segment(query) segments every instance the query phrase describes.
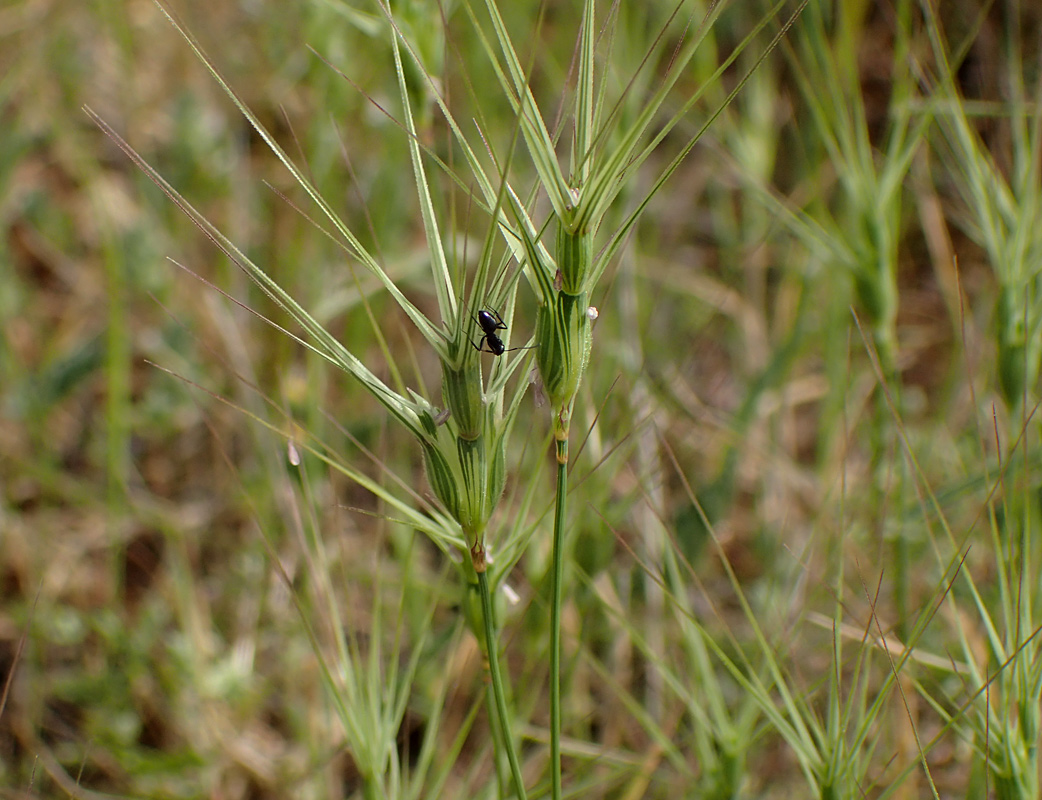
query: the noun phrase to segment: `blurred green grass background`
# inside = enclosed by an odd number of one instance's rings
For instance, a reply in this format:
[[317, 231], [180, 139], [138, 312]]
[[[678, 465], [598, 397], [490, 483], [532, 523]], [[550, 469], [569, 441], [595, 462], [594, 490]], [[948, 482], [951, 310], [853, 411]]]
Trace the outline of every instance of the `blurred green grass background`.
[[[151, 2], [8, 1], [0, 11], [0, 675], [6, 679], [0, 725], [0, 797], [368, 797], [339, 734], [299, 612], [329, 624], [313, 606], [309, 536], [328, 541], [322, 569], [364, 654], [367, 632], [396, 630], [372, 618], [420, 620], [435, 607], [426, 653], [397, 738], [402, 753], [417, 751], [444, 685], [444, 741], [467, 729], [440, 796], [496, 797], [486, 723], [472, 718], [485, 690], [479, 653], [457, 625], [459, 598], [436, 554], [360, 487], [311, 459], [298, 470], [264, 420], [293, 440], [296, 424], [376, 480], [426, 490], [418, 453], [365, 393], [246, 309], [286, 322], [85, 116], [88, 105], [381, 376], [389, 372], [362, 308], [369, 303], [410, 385], [438, 386], [438, 370], [396, 306], [293, 206], [294, 184]], [[692, 564], [691, 605], [726, 653], [755, 641], [720, 552], [771, 635], [776, 657], [811, 709], [822, 706], [838, 584], [855, 641], [874, 617], [902, 638], [948, 586], [936, 520], [945, 516], [986, 599], [999, 594], [988, 519], [1015, 449], [1021, 460], [1005, 476], [1035, 510], [1039, 480], [1033, 373], [1025, 412], [1003, 402], [994, 307], [1003, 283], [966, 191], [968, 162], [942, 124], [933, 120], [885, 212], [896, 215], [896, 339], [893, 363], [877, 370], [854, 317], [865, 320], [864, 296], [825, 240], [852, 248], [860, 235], [835, 151], [814, 116], [799, 22], [657, 198], [604, 284], [591, 373], [583, 389], [572, 598], [566, 611], [569, 759], [576, 792], [592, 797], [689, 796], [701, 769], [691, 728], [701, 724], [670, 682], [685, 671], [677, 620], [665, 612], [649, 529]], [[385, 32], [339, 2], [185, 1], [174, 7], [234, 87], [418, 303], [432, 304], [424, 282], [427, 259], [404, 134], [380, 108], [397, 94]], [[1038, 116], [1041, 12], [1029, 4], [950, 1], [940, 11], [973, 125], [1002, 175], [1018, 180], [1015, 89], [1028, 99], [1026, 118]], [[944, 722], [960, 702], [958, 670], [917, 673], [892, 713], [932, 747], [925, 756], [942, 797], [985, 797], [983, 755]], [[895, 64], [894, 5], [858, 3], [849, 37], [830, 40], [859, 90], [872, 161], [888, 166]], [[523, 601], [506, 615], [509, 667], [533, 752], [543, 744], [547, 542], [537, 537], [514, 579]], [[515, 2], [502, 9], [533, 65], [533, 89], [552, 120], [575, 43], [577, 12], [567, 4]], [[806, 787], [782, 735], [761, 718], [748, 727], [740, 797], [806, 797]], [[930, 796], [914, 773], [920, 750], [898, 722], [875, 722], [865, 796]], [[468, 89], [498, 97], [458, 8], [445, 12], [444, 82], [464, 108]], [[622, 86], [673, 7], [651, 2], [624, 11], [614, 67]], [[761, 3], [731, 3], [714, 29], [706, 58], [677, 92], [692, 91], [765, 11]], [[548, 481], [543, 414], [532, 406], [529, 441], [517, 441], [507, 498], [528, 480]], [[981, 619], [961, 630], [943, 615], [915, 641], [937, 658], [988, 635]], [[514, 120], [501, 98], [479, 108], [486, 129], [508, 138]], [[1017, 306], [1033, 342], [1038, 263]], [[1040, 188], [1034, 172], [1016, 212], [1030, 229]], [[440, 31], [441, 13], [416, 2], [401, 11]], [[527, 337], [534, 301], [522, 297], [514, 324]], [[911, 97], [900, 111], [917, 119], [936, 109]], [[797, 209], [827, 232], [801, 237]], [[914, 58], [934, 63], [925, 33], [914, 41]], [[454, 229], [461, 238], [472, 223], [461, 203]], [[877, 384], [882, 376], [900, 404], [889, 409]], [[1010, 79], [1015, 42], [1024, 86]], [[881, 653], [868, 694], [888, 673]], [[640, 74], [653, 83], [669, 59]], [[433, 148], [446, 138], [433, 118]]]

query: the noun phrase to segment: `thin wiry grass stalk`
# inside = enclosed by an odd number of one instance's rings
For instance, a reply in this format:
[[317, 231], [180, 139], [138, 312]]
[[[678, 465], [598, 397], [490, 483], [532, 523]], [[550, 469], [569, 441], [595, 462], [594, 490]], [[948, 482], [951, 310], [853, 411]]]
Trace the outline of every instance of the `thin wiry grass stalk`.
[[550, 651], [550, 730], [551, 754], [551, 797], [558, 800], [562, 797], [561, 750], [561, 708], [560, 685], [561, 663], [561, 610], [563, 599], [563, 560], [567, 489], [568, 457], [568, 439], [556, 439], [557, 475], [552, 553], [552, 587], [551, 610]]
[[[521, 800], [527, 798], [524, 782], [511, 728], [503, 677], [499, 662], [498, 649], [498, 633], [496, 629], [492, 598], [486, 569], [482, 568], [477, 573], [479, 591], [481, 599], [485, 636], [485, 643], [492, 690], [503, 741], [502, 745], [508, 760], [517, 796]], [[479, 544], [480, 552], [474, 556], [475, 563], [485, 564], [485, 554], [483, 546]]]

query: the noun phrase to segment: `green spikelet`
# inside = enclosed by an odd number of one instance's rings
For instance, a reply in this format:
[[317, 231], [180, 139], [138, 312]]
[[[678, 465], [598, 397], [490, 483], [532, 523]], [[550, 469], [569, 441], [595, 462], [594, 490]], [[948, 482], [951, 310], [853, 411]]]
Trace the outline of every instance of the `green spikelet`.
[[539, 310], [536, 323], [537, 360], [544, 387], [552, 408], [559, 414], [568, 410], [574, 398], [589, 357], [591, 342], [590, 320], [587, 314], [588, 305], [586, 292], [574, 295], [558, 291], [551, 302], [545, 303]]
[[458, 435], [463, 438], [472, 440], [480, 437], [484, 420], [484, 408], [479, 360], [475, 359], [465, 359], [462, 367], [455, 369], [443, 360], [443, 397], [458, 430]]
[[559, 220], [557, 240], [557, 262], [561, 275], [561, 291], [575, 296], [582, 294], [592, 262], [593, 237], [587, 233], [572, 233]]
[[501, 435], [496, 438], [489, 454], [487, 469], [488, 469], [486, 503], [484, 516], [486, 520], [490, 518], [504, 491], [506, 480], [505, 437]]
[[488, 474], [485, 436], [470, 440], [460, 437], [457, 441], [457, 454], [462, 474], [464, 491], [458, 520], [465, 531], [476, 534], [484, 530], [487, 519], [486, 511], [488, 507]]
[[435, 495], [452, 517], [459, 520], [461, 511], [460, 494], [459, 490], [460, 482], [437, 442], [421, 440], [428, 481]]

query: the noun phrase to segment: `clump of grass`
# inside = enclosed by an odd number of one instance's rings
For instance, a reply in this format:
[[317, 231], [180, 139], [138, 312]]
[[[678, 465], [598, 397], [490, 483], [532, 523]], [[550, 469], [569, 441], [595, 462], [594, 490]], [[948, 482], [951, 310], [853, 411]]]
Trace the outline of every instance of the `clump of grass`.
[[984, 250], [999, 287], [995, 310], [998, 380], [1005, 401], [1011, 409], [1023, 408], [1034, 395], [1042, 354], [1042, 311], [1038, 288], [1042, 273], [1042, 208], [1037, 190], [1041, 168], [1039, 155], [1042, 150], [1042, 84], [1031, 95], [1025, 84], [1025, 69], [1016, 12], [1009, 15], [1007, 59], [1003, 71], [1007, 96], [1002, 112], [1008, 120], [1010, 152], [1001, 158], [988, 150], [976, 129], [975, 115], [957, 89], [956, 78], [965, 46], [949, 47], [936, 17], [928, 17], [933, 54], [937, 64], [937, 75], [930, 78], [934, 86], [933, 104], [946, 156], [945, 163], [957, 167], [948, 174], [963, 202], [957, 221]]
[[[1005, 431], [996, 428], [990, 437], [999, 456], [997, 465], [985, 467], [992, 490], [985, 510], [998, 594], [986, 591], [967, 571], [962, 576], [977, 623], [971, 626], [963, 614], [952, 617], [968, 675], [961, 680], [968, 699], [951, 718], [953, 726], [971, 741], [983, 766], [983, 785], [1004, 800], [1039, 796], [1038, 749], [1042, 687], [1038, 635], [1042, 627], [1036, 581], [1040, 565], [1035, 545], [1040, 519], [1036, 491], [1038, 477], [1032, 464], [1037, 424], [1031, 406], [1036, 395], [1042, 349], [1042, 308], [1039, 303], [1039, 284], [1042, 279], [1042, 208], [1038, 191], [1042, 145], [1042, 81], [1030, 92], [1021, 48], [1020, 11], [1015, 4], [1006, 15], [1006, 62], [1002, 65], [1005, 99], [999, 112], [1008, 131], [1009, 152], [1002, 153], [985, 145], [978, 131], [974, 113], [959, 90], [956, 75], [971, 39], [952, 47], [946, 40], [940, 16], [926, 16], [935, 70], [927, 76], [933, 89], [931, 108], [938, 122], [941, 151], [948, 155], [944, 179], [953, 185], [962, 202], [956, 221], [982, 247], [998, 285], [994, 321], [997, 385], [1010, 413]], [[987, 466], [987, 447], [981, 442], [981, 460]]]
[[[551, 413], [557, 465], [553, 542], [550, 647], [550, 674], [551, 796], [562, 797], [561, 759], [560, 638], [568, 485], [570, 427], [576, 396], [591, 354], [593, 321], [599, 312], [589, 304], [598, 283], [649, 202], [677, 168], [705, 130], [743, 86], [748, 73], [709, 115], [707, 121], [680, 149], [628, 215], [610, 231], [602, 226], [617, 197], [632, 180], [646, 159], [744, 50], [758, 30], [754, 30], [664, 124], [657, 118], [678, 79], [699, 52], [721, 7], [714, 5], [675, 54], [665, 80], [633, 111], [633, 120], [622, 124], [614, 115], [619, 106], [606, 103], [606, 78], [597, 71], [595, 3], [588, 0], [584, 5], [576, 58], [578, 65], [571, 124], [570, 168], [567, 175], [560, 167], [551, 136], [529, 90], [527, 78], [493, 3], [486, 3], [502, 54], [502, 64], [492, 50], [488, 52], [519, 117], [521, 130], [541, 186], [553, 210], [548, 224], [557, 226], [553, 259], [539, 244], [526, 209], [516, 202], [512, 208], [524, 243], [530, 281], [537, 287], [540, 304], [536, 325], [536, 357]], [[605, 24], [609, 32], [608, 59], [618, 19], [614, 11]], [[780, 9], [779, 4], [761, 18], [764, 27]], [[658, 120], [658, 128], [652, 135], [650, 126]], [[597, 241], [606, 242], [595, 255]]]
[[[94, 118], [124, 150], [258, 286], [306, 332], [305, 346], [356, 378], [416, 440], [422, 449], [428, 481], [445, 514], [421, 527], [443, 551], [467, 550], [462, 569], [465, 585], [477, 587], [482, 625], [471, 622], [485, 650], [491, 678], [490, 711], [498, 726], [497, 745], [506, 756], [515, 794], [526, 796], [499, 657], [494, 597], [496, 581], [490, 582], [488, 526], [504, 489], [506, 443], [526, 388], [524, 381], [509, 381], [532, 356], [523, 351], [515, 357], [505, 341], [487, 380], [483, 381], [479, 348], [470, 336], [475, 310], [485, 302], [504, 313], [493, 333], [509, 330], [518, 279], [524, 273], [539, 299], [534, 349], [550, 411], [558, 464], [553, 549], [550, 649], [551, 796], [563, 797], [561, 766], [560, 638], [569, 436], [572, 411], [592, 345], [590, 296], [640, 214], [744, 81], [738, 83], [660, 174], [651, 189], [613, 231], [602, 231], [602, 222], [619, 193], [664, 138], [702, 97], [700, 89], [663, 123], [658, 119], [664, 102], [703, 41], [720, 9], [715, 5], [676, 54], [665, 81], [646, 99], [635, 119], [618, 131], [597, 68], [595, 3], [584, 3], [579, 42], [570, 173], [561, 170], [553, 138], [539, 113], [525, 73], [495, 2], [484, 4], [494, 37], [480, 40], [514, 112], [541, 189], [549, 201], [557, 234], [553, 257], [540, 242], [540, 231], [508, 177], [512, 161], [512, 146], [494, 174], [486, 171], [439, 92], [424, 51], [388, 7], [383, 7], [398, 83], [398, 97], [425, 231], [439, 318], [430, 318], [411, 302], [379, 261], [361, 242], [220, 74], [195, 40], [164, 10], [210, 72], [332, 226], [346, 253], [376, 277], [438, 356], [442, 371], [442, 411], [420, 393], [383, 382], [128, 146], [102, 120]], [[491, 217], [475, 272], [470, 276], [446, 253], [413, 106], [418, 81], [442, 112], [476, 182], [478, 202]], [[355, 745], [364, 747], [359, 733], [379, 720], [358, 718], [351, 701], [364, 679], [341, 685], [329, 673], [326, 680], [347, 699], [337, 707]], [[368, 748], [361, 764], [368, 786], [380, 786], [387, 774], [388, 750]], [[717, 78], [780, 10], [777, 4], [711, 77]], [[513, 526], [495, 546], [518, 554], [521, 526]], [[340, 643], [341, 661], [356, 664], [349, 674], [362, 674], [348, 647]], [[476, 31], [483, 36], [481, 24], [470, 6], [466, 8]], [[607, 242], [595, 259], [594, 248], [598, 238]], [[618, 22], [614, 14], [608, 19], [608, 31]], [[393, 726], [384, 725], [384, 743]]]
[[[467, 585], [477, 584], [482, 599], [484, 626], [475, 631], [486, 645], [498, 718], [503, 730], [500, 741], [506, 750], [519, 796], [524, 794], [498, 659], [492, 599], [494, 587], [489, 587], [486, 528], [502, 493], [505, 480], [504, 448], [526, 386], [520, 381], [507, 396], [507, 380], [522, 365], [525, 355], [497, 362], [487, 385], [481, 383], [480, 355], [468, 335], [472, 317], [467, 309], [481, 304], [461, 302], [466, 287], [456, 282], [442, 240], [421, 154], [407, 82], [399, 55], [397, 33], [392, 40], [404, 122], [424, 221], [441, 321], [431, 320], [407, 298], [389, 274], [341, 219], [223, 78], [192, 37], [168, 14], [169, 18], [259, 134], [333, 226], [345, 250], [383, 284], [442, 361], [445, 414], [419, 394], [392, 387], [376, 376], [260, 267], [240, 250], [95, 115], [95, 120], [229, 258], [247, 273], [259, 287], [306, 331], [306, 347], [356, 378], [417, 441], [422, 449], [428, 480], [445, 513], [418, 525], [442, 551], [466, 551], [468, 558], [460, 560]], [[362, 771], [371, 785], [380, 785], [387, 772], [387, 734], [377, 739], [383, 748], [374, 752], [364, 736], [377, 721], [358, 717], [358, 709], [372, 704], [338, 703], [347, 730], [356, 732], [355, 743], [373, 758], [363, 758]], [[472, 286], [476, 297], [483, 297], [496, 259], [492, 227]], [[503, 302], [513, 305], [513, 285], [499, 283]], [[334, 687], [338, 698], [345, 698], [344, 686]], [[400, 721], [401, 701], [392, 701]], [[383, 727], [384, 733], [393, 735], [392, 725]], [[347, 701], [357, 692], [346, 691]]]
[[[318, 209], [347, 262], [361, 267], [347, 335], [329, 325], [328, 308], [340, 301], [322, 286], [290, 289], [287, 281], [311, 270], [306, 245], [264, 263], [250, 259], [184, 200], [196, 194], [137, 161], [298, 326], [312, 358], [350, 373], [422, 457], [426, 474], [392, 475], [396, 454], [372, 457], [393, 488], [286, 417], [273, 425], [247, 403], [248, 414], [293, 441], [294, 524], [307, 570], [286, 576], [366, 797], [615, 794], [629, 798], [690, 794], [716, 798], [797, 791], [821, 797], [915, 796], [920, 770], [938, 797], [930, 741], [889, 748], [896, 723], [915, 735], [939, 720], [972, 744], [981, 777], [966, 793], [1033, 796], [1039, 679], [1035, 668], [1035, 467], [1027, 435], [991, 474], [1023, 484], [988, 507], [997, 581], [959, 575], [965, 543], [937, 543], [938, 563], [909, 573], [926, 610], [893, 613], [905, 628], [894, 634], [876, 590], [851, 589], [850, 553], [889, 577], [913, 560], [896, 551], [864, 553], [858, 517], [823, 527], [799, 553], [795, 586], [776, 586], [784, 567], [771, 563], [766, 578], [737, 577], [728, 565], [736, 540], [718, 543], [720, 579], [709, 593], [694, 587], [705, 563], [689, 564], [677, 542], [670, 493], [689, 479], [687, 468], [662, 478], [660, 454], [694, 428], [680, 424], [705, 410], [641, 374], [628, 420], [603, 414], [593, 401], [615, 350], [611, 329], [640, 330], [641, 315], [613, 320], [614, 265], [633, 254], [638, 219], [766, 48], [752, 47], [759, 28], [727, 50], [728, 28], [716, 35], [725, 4], [690, 18], [659, 18], [660, 9], [584, 5], [570, 77], [546, 51], [527, 62], [514, 33], [520, 6], [376, 7], [373, 14], [329, 3], [322, 27], [345, 20], [386, 58], [391, 98], [384, 109], [401, 136], [403, 161], [382, 166], [410, 177], [423, 223], [422, 279], [402, 272], [322, 197], [336, 190], [324, 173], [337, 148], [320, 151], [311, 174], [296, 165], [226, 83], [217, 78]], [[900, 402], [904, 343], [898, 325], [898, 270], [908, 222], [902, 209], [908, 164], [931, 118], [941, 119], [945, 147], [971, 168], [963, 215], [1000, 277], [998, 371], [1003, 398], [1023, 414], [1009, 434], [1025, 432], [1036, 385], [1031, 183], [1037, 140], [1024, 99], [1018, 163], [1028, 178], [991, 198], [989, 186], [1005, 179], [972, 131], [972, 116], [942, 80], [918, 117], [911, 110], [912, 80], [900, 71], [882, 136], [869, 133], [854, 54], [868, 29], [856, 6], [843, 6], [834, 26], [825, 3], [814, 3], [789, 60], [807, 114], [802, 137], [821, 158], [794, 178], [814, 196], [807, 204], [762, 203], [762, 192], [719, 193], [736, 210], [760, 204], [739, 246], [786, 231], [793, 263], [756, 265], [757, 308], [767, 324], [781, 302], [774, 278], [802, 291], [782, 346], [747, 358], [754, 374], [724, 432], [735, 454], [755, 422], [788, 411], [782, 385], [795, 361], [824, 354], [823, 372], [839, 387], [865, 381], [846, 374], [841, 319], [852, 297], [879, 359], [876, 428], [870, 435], [877, 468], [891, 445], [914, 448]], [[377, 569], [366, 593], [328, 544], [329, 521], [308, 512], [328, 501], [311, 495], [315, 464], [371, 493], [394, 578]], [[175, 667], [217, 698], [212, 707], [238, 721], [248, 677], [235, 657], [217, 657], [185, 596], [184, 642], [175, 646]], [[480, 707], [467, 706], [455, 731], [447, 720], [454, 693], [444, 655], [472, 639], [488, 659], [489, 742], [473, 735]], [[873, 522], [917, 533], [934, 523], [913, 498], [930, 494], [915, 466], [900, 466], [895, 490], [871, 478]], [[504, 583], [542, 578], [541, 548], [531, 546], [553, 519], [546, 626], [534, 605], [503, 659]], [[470, 83], [478, 133], [473, 134], [444, 74], [446, 40], [455, 55], [462, 42], [493, 83]], [[961, 654], [957, 666], [922, 669], [940, 595], [957, 625], [946, 630]], [[772, 179], [773, 122], [760, 120], [751, 146], [733, 151], [758, 183]], [[654, 310], [671, 335], [660, 350], [689, 350], [690, 305]], [[486, 306], [503, 315], [503, 354], [479, 354], [477, 312]], [[550, 410], [548, 434], [527, 423], [530, 368], [536, 366]], [[406, 340], [438, 358], [436, 373], [417, 368], [413, 380], [390, 339]], [[622, 710], [613, 745], [585, 710], [605, 697]], [[854, 438], [836, 419], [849, 397], [813, 421], [816, 442]], [[373, 216], [374, 230], [392, 238], [410, 230], [400, 203]], [[639, 531], [637, 569], [611, 563], [612, 527], [622, 541]], [[784, 72], [754, 78], [761, 109], [787, 93]], [[899, 3], [895, 58], [912, 52], [911, 4]], [[531, 453], [553, 442], [554, 504]], [[421, 707], [426, 728], [410, 754], [400, 741], [412, 710]], [[446, 558], [433, 579], [423, 574], [420, 531]], [[307, 763], [322, 764], [342, 745], [338, 734], [321, 733]], [[776, 553], [803, 534], [759, 520]], [[811, 475], [806, 461], [783, 469], [828, 489], [832, 462]], [[608, 646], [636, 650], [630, 672], [612, 672]], [[110, 351], [116, 415], [126, 349]], [[767, 777], [767, 749], [793, 760], [792, 772]], [[174, 547], [179, 586], [191, 580], [190, 553]], [[285, 555], [276, 529], [262, 525], [273, 565]], [[699, 510], [707, 492], [683, 486], [678, 503]], [[823, 613], [799, 587], [809, 581], [828, 595]], [[198, 748], [204, 759], [230, 744], [233, 730]], [[670, 250], [673, 266], [655, 277], [664, 284], [684, 271], [683, 257]], [[909, 687], [918, 687], [930, 708], [910, 710]], [[625, 303], [637, 308], [640, 278], [625, 287]], [[324, 92], [340, 78], [316, 61]], [[457, 618], [440, 633], [431, 631], [446, 608]], [[634, 447], [638, 469], [613, 473]], [[535, 337], [516, 336], [533, 308]], [[466, 26], [466, 35], [445, 38], [443, 23]], [[767, 27], [783, 9], [779, 3], [757, 20]], [[117, 346], [127, 320], [115, 315], [112, 333]], [[564, 109], [553, 123], [544, 91]], [[711, 225], [725, 226], [729, 208], [717, 208]], [[719, 536], [714, 519], [699, 517], [712, 540]], [[569, 474], [580, 460], [593, 463], [586, 476]], [[389, 355], [382, 369], [368, 359], [377, 349]], [[671, 64], [660, 83], [651, 64]], [[726, 130], [739, 143], [744, 119]], [[111, 452], [114, 476], [127, 465]], [[286, 787], [262, 768], [263, 783]], [[322, 55], [338, 64], [335, 42]], [[162, 526], [176, 540], [173, 515]], [[632, 508], [646, 491], [648, 509]], [[589, 430], [587, 450], [574, 443]]]
[[[809, 2], [800, 27], [786, 46], [799, 94], [801, 114], [797, 134], [805, 144], [808, 160], [806, 168], [814, 189], [801, 191], [802, 208], [780, 201], [753, 170], [741, 166], [746, 179], [780, 218], [807, 259], [805, 274], [836, 291], [847, 292], [880, 366], [881, 377], [876, 396], [872, 451], [874, 473], [877, 477], [870, 506], [881, 507], [885, 496], [908, 484], [905, 480], [894, 481], [882, 466], [887, 453], [896, 451], [896, 435], [884, 394], [887, 390], [900, 403], [901, 389], [897, 324], [899, 305], [898, 282], [901, 244], [908, 224], [903, 208], [909, 170], [924, 141], [932, 119], [914, 105], [917, 89], [911, 60], [915, 39], [913, 2], [902, 1], [894, 7], [892, 58], [886, 62], [890, 89], [885, 109], [871, 108], [863, 92], [858, 61], [878, 31], [869, 26], [869, 5]], [[893, 550], [893, 595], [900, 619], [909, 619], [915, 604], [910, 583], [916, 542], [910, 530], [885, 529], [881, 519], [875, 527]], [[842, 338], [826, 338], [830, 376], [837, 386], [844, 382]], [[836, 426], [838, 404], [825, 413]], [[846, 317], [849, 311], [838, 302], [830, 307]], [[892, 501], [902, 506], [902, 498], [893, 494]], [[835, 319], [827, 327], [846, 323]]]

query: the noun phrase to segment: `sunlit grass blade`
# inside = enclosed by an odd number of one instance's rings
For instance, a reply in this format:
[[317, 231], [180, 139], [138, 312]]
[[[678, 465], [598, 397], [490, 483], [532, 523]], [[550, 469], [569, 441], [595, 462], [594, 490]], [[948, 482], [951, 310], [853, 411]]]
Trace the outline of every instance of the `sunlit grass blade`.
[[518, 117], [534, 164], [543, 187], [557, 215], [562, 217], [573, 203], [570, 187], [560, 168], [554, 144], [528, 83], [528, 78], [514, 48], [512, 41], [494, 0], [486, 0], [485, 6], [492, 22], [496, 38], [505, 61], [505, 72], [468, 1], [466, 8], [471, 17], [475, 33], [483, 44], [489, 61], [496, 73], [505, 94], [511, 102]]
[[429, 185], [424, 168], [403, 68], [397, 34], [392, 30], [391, 42], [399, 88], [399, 94], [403, 109], [403, 118], [406, 129], [409, 149], [427, 242], [427, 249], [432, 261], [433, 283], [439, 307], [445, 320], [452, 326], [458, 314], [456, 303], [457, 289], [453, 286]]

